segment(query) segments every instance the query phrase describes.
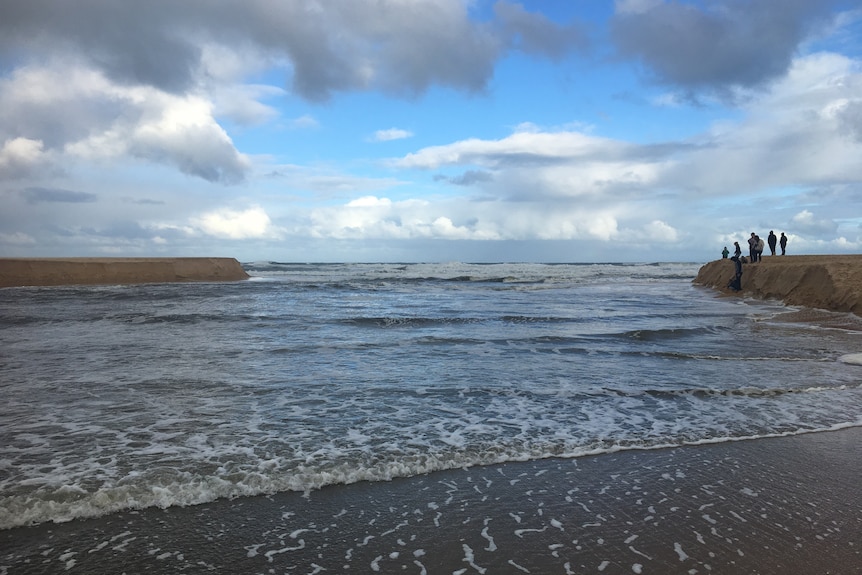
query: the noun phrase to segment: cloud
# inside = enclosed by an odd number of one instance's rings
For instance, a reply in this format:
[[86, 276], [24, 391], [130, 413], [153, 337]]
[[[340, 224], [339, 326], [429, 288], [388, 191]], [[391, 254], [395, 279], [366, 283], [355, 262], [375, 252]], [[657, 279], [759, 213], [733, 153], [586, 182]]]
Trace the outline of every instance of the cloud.
[[391, 129], [379, 130], [373, 134], [372, 141], [380, 142], [404, 139], [412, 137], [413, 133], [407, 130], [395, 128], [389, 128]]
[[479, 166], [482, 170], [468, 170], [460, 181], [456, 178], [453, 183], [490, 183], [486, 190], [511, 200], [537, 200], [543, 198], [606, 198], [610, 195], [626, 196], [637, 190], [646, 190], [656, 182], [667, 161], [684, 146], [637, 146], [621, 141], [595, 137], [572, 131], [548, 132], [520, 131], [499, 140], [468, 139], [447, 145], [428, 147], [393, 161], [397, 167], [413, 169], [435, 169], [454, 166]]
[[574, 23], [563, 26], [558, 25], [540, 14], [526, 11], [521, 4], [501, 1], [494, 4], [494, 11], [501, 23], [505, 35], [509, 37], [509, 43], [526, 53], [530, 54], [547, 56], [553, 58], [560, 58], [574, 49], [585, 50], [589, 44], [586, 32], [582, 27]]
[[32, 246], [37, 244], [37, 240], [30, 235], [22, 232], [16, 232], [12, 233], [0, 233], [0, 244], [6, 245], [25, 246]]
[[225, 65], [211, 55], [220, 53], [217, 46], [231, 46], [257, 58], [287, 63], [292, 89], [308, 101], [326, 101], [336, 92], [376, 88], [417, 95], [435, 84], [473, 92], [483, 90], [491, 75], [494, 63], [508, 48], [557, 57], [583, 39], [569, 27], [560, 27], [540, 15], [528, 13], [517, 4], [499, 2], [497, 25], [471, 21], [467, 3], [460, 0], [359, 0], [310, 4], [302, 0], [287, 0], [276, 3], [265, 0], [213, 2], [206, 0], [154, 0], [131, 4], [117, 0], [84, 0], [71, 4], [62, 0], [34, 0], [5, 6], [0, 26], [0, 46], [25, 47], [39, 57], [59, 50], [84, 61], [118, 84], [129, 86], [146, 85], [176, 95], [190, 92], [209, 69], [224, 74]]
[[319, 122], [312, 116], [308, 115], [304, 115], [290, 120], [288, 123], [291, 128], [298, 129], [305, 129], [316, 128], [319, 126]]
[[611, 34], [621, 57], [639, 60], [656, 81], [690, 91], [722, 91], [735, 87], [756, 87], [780, 77], [788, 70], [800, 44], [810, 34], [826, 23], [832, 2], [821, 0], [786, 0], [778, 10], [773, 0], [723, 0], [700, 5], [678, 2], [660, 2], [630, 1], [617, 3], [617, 11], [611, 23]]
[[16, 137], [5, 141], [0, 149], [0, 181], [22, 178], [31, 174], [46, 160], [43, 151], [43, 141], [20, 137]]
[[28, 173], [52, 150], [56, 162], [67, 156], [96, 160], [117, 158], [124, 155], [174, 166], [184, 173], [215, 182], [235, 183], [243, 180], [250, 167], [248, 160], [236, 150], [230, 138], [215, 119], [212, 102], [194, 95], [178, 96], [147, 86], [130, 87], [114, 84], [99, 72], [60, 59], [41, 66], [18, 69], [10, 77], [0, 81], [0, 137], [9, 137], [0, 153], [0, 174], [8, 178]]
[[796, 214], [792, 219], [792, 224], [797, 232], [801, 234], [805, 234], [815, 236], [819, 236], [836, 232], [838, 227], [834, 221], [827, 219], [817, 219], [811, 211], [804, 210]]
[[470, 186], [479, 183], [492, 181], [494, 177], [492, 173], [488, 171], [478, 170], [468, 170], [458, 176], [452, 177], [441, 175], [435, 175], [434, 180], [437, 181], [445, 181], [451, 184], [461, 186]]
[[243, 180], [250, 165], [247, 159], [235, 149], [229, 135], [213, 120], [211, 106], [202, 98], [190, 97], [179, 99], [169, 96], [150, 98], [150, 102], [161, 100], [155, 109], [147, 110], [140, 123], [127, 133], [128, 150], [133, 156], [159, 162], [171, 163], [187, 174], [200, 177], [211, 182], [236, 183]]
[[214, 115], [226, 118], [242, 126], [248, 126], [259, 125], [276, 119], [279, 115], [279, 111], [271, 106], [261, 103], [260, 99], [284, 95], [284, 90], [271, 86], [238, 84], [240, 85], [217, 86], [213, 91]]
[[192, 225], [200, 229], [203, 233], [221, 238], [240, 240], [262, 238], [276, 238], [280, 236], [280, 232], [274, 227], [267, 213], [259, 206], [252, 206], [244, 210], [235, 210], [226, 208], [205, 213], [191, 220]]
[[21, 194], [29, 204], [44, 203], [88, 203], [97, 201], [98, 197], [96, 194], [53, 188], [31, 187], [21, 190]]
[[311, 210], [308, 230], [301, 226], [295, 231], [300, 235], [307, 234], [319, 239], [356, 239], [399, 240], [434, 239], [486, 241], [560, 240], [584, 239], [608, 241], [619, 236], [619, 222], [613, 211], [605, 208], [594, 209], [573, 203], [523, 202], [515, 209], [508, 203], [495, 201], [477, 202], [462, 198], [453, 198], [433, 202], [419, 199], [393, 200], [383, 197], [365, 196], [342, 204], [317, 208]]
[[[572, 25], [561, 26], [514, 3], [500, 2], [489, 21], [475, 20], [469, 5], [461, 0], [365, 0], [310, 4], [304, 0], [266, 1], [155, 0], [131, 4], [118, 0], [82, 0], [72, 5], [62, 0], [36, 0], [4, 6], [0, 27], [0, 52], [9, 71], [0, 84], [0, 179], [20, 178], [44, 166], [48, 156], [59, 168], [76, 159], [116, 159], [126, 156], [169, 166], [207, 181], [234, 184], [246, 180], [252, 165], [236, 148], [217, 118], [245, 127], [274, 121], [280, 112], [266, 101], [289, 93], [275, 86], [244, 82], [253, 73], [280, 71], [294, 94], [313, 102], [327, 101], [338, 92], [377, 90], [413, 97], [436, 85], [474, 93], [484, 91], [498, 60], [511, 49], [557, 58], [580, 42]], [[412, 133], [396, 128], [376, 133], [377, 141], [407, 138]], [[289, 123], [294, 128], [317, 127], [317, 121], [307, 113]]]
[[659, 220], [654, 220], [643, 227], [644, 235], [644, 239], [648, 241], [657, 241], [667, 243], [671, 243], [676, 242], [680, 239], [680, 235], [678, 231], [668, 224]]
[[835, 54], [818, 53], [795, 60], [785, 77], [778, 81], [758, 99], [747, 103], [740, 111], [742, 117], [735, 123], [717, 123], [698, 138], [700, 145], [692, 147], [690, 152], [668, 167], [659, 181], [664, 185], [684, 187], [702, 196], [719, 196], [764, 193], [784, 187], [802, 188], [826, 186], [861, 181], [862, 165], [858, 160], [862, 151], [862, 141], [856, 140], [845, 115], [862, 101], [862, 74], [854, 61]]
[[862, 143], [862, 98], [854, 100], [848, 100], [836, 103], [835, 112], [836, 118], [838, 119], [846, 132], [859, 143]]

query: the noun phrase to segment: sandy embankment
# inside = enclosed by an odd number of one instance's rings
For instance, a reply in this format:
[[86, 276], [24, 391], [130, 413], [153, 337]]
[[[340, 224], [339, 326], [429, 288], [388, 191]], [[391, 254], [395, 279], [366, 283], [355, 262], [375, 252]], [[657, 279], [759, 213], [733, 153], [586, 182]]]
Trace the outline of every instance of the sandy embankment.
[[195, 258], [0, 258], [0, 287], [115, 284], [127, 284], [206, 281], [214, 282], [243, 280], [249, 277], [236, 259], [199, 257]]
[[[862, 317], [862, 255], [812, 255], [808, 256], [764, 256], [762, 262], [743, 264], [742, 295], [764, 298], [779, 299], [789, 305], [802, 306], [842, 312], [851, 312]], [[700, 269], [693, 283], [719, 289], [728, 293], [735, 293], [726, 288], [734, 273], [734, 263], [729, 259], [720, 259], [706, 264]]]

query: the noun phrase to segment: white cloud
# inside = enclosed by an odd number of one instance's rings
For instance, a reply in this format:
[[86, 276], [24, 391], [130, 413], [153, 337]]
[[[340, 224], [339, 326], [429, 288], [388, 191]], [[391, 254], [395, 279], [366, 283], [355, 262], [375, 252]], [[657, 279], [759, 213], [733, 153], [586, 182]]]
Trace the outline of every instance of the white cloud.
[[36, 245], [37, 243], [36, 239], [30, 235], [22, 232], [16, 232], [14, 233], [0, 233], [0, 244], [21, 246], [25, 245], [27, 246]]
[[414, 134], [407, 130], [396, 128], [389, 128], [391, 129], [380, 130], [376, 131], [371, 139], [372, 141], [381, 142], [411, 138]]
[[648, 241], [656, 241], [670, 243], [678, 241], [679, 237], [679, 232], [671, 226], [664, 222], [659, 220], [654, 220], [643, 227], [645, 236]]
[[838, 227], [836, 223], [832, 220], [823, 218], [818, 220], [813, 213], [806, 209], [796, 214], [792, 219], [793, 224], [798, 232], [802, 234], [821, 235], [825, 233], [834, 233]]
[[221, 238], [240, 240], [262, 238], [276, 238], [280, 236], [280, 232], [274, 227], [266, 211], [259, 206], [252, 206], [244, 210], [222, 209], [206, 213], [191, 220], [192, 225], [207, 234]]
[[160, 94], [150, 99], [160, 104], [154, 109], [150, 109], [144, 118], [127, 137], [129, 142], [129, 152], [135, 156], [158, 161], [166, 161], [175, 165], [184, 173], [201, 177], [207, 180], [234, 183], [243, 179], [250, 165], [247, 159], [235, 149], [229, 136], [213, 118], [211, 103], [199, 97], [191, 96], [179, 98]]
[[219, 86], [213, 89], [214, 113], [219, 116], [224, 116], [237, 123], [246, 126], [263, 124], [275, 120], [281, 114], [276, 108], [262, 103], [261, 99], [285, 95], [285, 90], [273, 86], [263, 85], [238, 84], [232, 85]]
[[43, 151], [43, 143], [39, 140], [35, 140], [19, 137], [5, 141], [0, 149], [0, 180], [21, 178], [29, 175], [41, 164], [45, 161], [45, 155]]
[[[248, 160], [236, 150], [230, 138], [214, 118], [214, 105], [206, 98], [192, 94], [178, 96], [151, 87], [114, 84], [101, 73], [72, 62], [57, 60], [42, 66], [36, 65], [18, 70], [9, 78], [0, 82], [0, 134], [12, 134], [19, 167], [23, 152], [31, 159], [40, 151], [54, 151], [58, 162], [63, 162], [63, 154], [90, 160], [111, 159], [128, 156], [173, 166], [184, 173], [212, 181], [234, 183], [243, 179], [250, 166]], [[22, 149], [23, 142], [30, 142], [26, 151]], [[35, 142], [40, 142], [42, 147], [37, 149]]]
[[296, 129], [308, 129], [315, 128], [319, 127], [319, 122], [312, 116], [306, 114], [288, 121], [289, 127]]
[[367, 196], [339, 205], [313, 209], [310, 215], [311, 227], [307, 232], [317, 238], [350, 239], [414, 239], [418, 238], [476, 240], [560, 240], [587, 239], [607, 241], [618, 237], [618, 220], [611, 211], [587, 209], [572, 203], [520, 202], [515, 210], [506, 202], [473, 202], [458, 198], [434, 201], [414, 199], [396, 201], [386, 198]]
[[391, 206], [392, 202], [387, 198], [378, 198], [374, 196], [365, 196], [348, 202], [346, 207], [383, 207], [387, 208]]
[[518, 131], [507, 137], [499, 140], [484, 140], [473, 138], [447, 145], [428, 147], [393, 162], [399, 167], [433, 169], [448, 165], [478, 165], [490, 167], [506, 164], [513, 165], [520, 163], [547, 163], [551, 160], [566, 160], [611, 158], [625, 153], [626, 144], [608, 139], [589, 136], [578, 132], [541, 132], [534, 129], [529, 131]]

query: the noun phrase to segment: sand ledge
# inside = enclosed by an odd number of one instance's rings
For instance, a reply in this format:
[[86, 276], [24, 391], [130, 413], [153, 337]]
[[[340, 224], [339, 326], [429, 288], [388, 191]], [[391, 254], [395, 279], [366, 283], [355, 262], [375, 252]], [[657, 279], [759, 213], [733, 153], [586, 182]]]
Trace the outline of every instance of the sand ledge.
[[235, 258], [201, 257], [177, 258], [140, 258], [0, 258], [0, 287], [79, 285], [160, 283], [209, 281], [213, 282], [245, 280], [250, 277]]
[[[743, 265], [742, 295], [771, 299], [779, 299], [789, 305], [802, 306], [841, 312], [850, 312], [862, 317], [862, 255], [815, 255], [809, 256], [765, 256], [761, 262]], [[693, 283], [718, 289], [729, 294], [735, 293], [726, 288], [734, 273], [734, 263], [729, 259], [721, 259], [707, 263], [701, 267]]]

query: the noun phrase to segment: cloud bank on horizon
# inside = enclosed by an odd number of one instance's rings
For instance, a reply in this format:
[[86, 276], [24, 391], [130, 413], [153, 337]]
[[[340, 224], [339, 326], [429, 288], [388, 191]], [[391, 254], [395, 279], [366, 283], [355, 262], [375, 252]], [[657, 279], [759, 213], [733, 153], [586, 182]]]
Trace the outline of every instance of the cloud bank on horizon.
[[862, 247], [862, 0], [618, 0], [614, 3], [460, 0], [221, 0], [127, 2], [119, 0], [0, 0], [0, 256], [223, 255], [246, 261], [707, 261], [751, 233], [786, 232], [789, 253], [851, 253]]

